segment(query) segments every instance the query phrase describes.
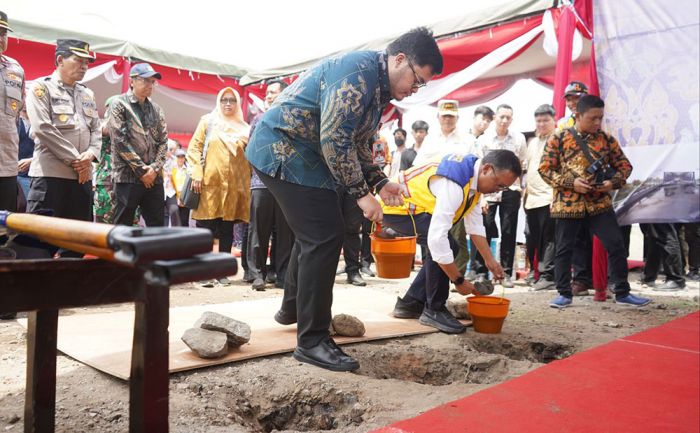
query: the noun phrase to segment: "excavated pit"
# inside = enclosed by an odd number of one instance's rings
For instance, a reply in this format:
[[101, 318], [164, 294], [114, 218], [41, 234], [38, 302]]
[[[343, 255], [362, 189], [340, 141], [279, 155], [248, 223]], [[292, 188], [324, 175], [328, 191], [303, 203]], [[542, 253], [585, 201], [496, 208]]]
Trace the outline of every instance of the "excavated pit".
[[[564, 358], [574, 353], [574, 347], [560, 343], [522, 338], [516, 340], [514, 336], [472, 334], [468, 337], [456, 337], [442, 336], [443, 344], [430, 343], [419, 337], [346, 346], [347, 352], [354, 356], [360, 361], [361, 367], [355, 374], [375, 379], [406, 381], [432, 386], [445, 386], [453, 384], [471, 384], [492, 385], [517, 377], [553, 360]], [[258, 394], [233, 397], [236, 393], [231, 393], [227, 406], [235, 423], [243, 425], [251, 431], [271, 432], [277, 430], [307, 431], [334, 430], [349, 426], [362, 426], [364, 414], [371, 402], [363, 402], [361, 392], [342, 390], [325, 380], [312, 380], [285, 390], [275, 388], [271, 376], [259, 380], [269, 386]]]
[[421, 343], [420, 339], [368, 344], [366, 349], [356, 354], [362, 366], [358, 373], [374, 378], [404, 380], [428, 385], [441, 386], [457, 383], [495, 384], [518, 376], [539, 366], [540, 364], [567, 357], [574, 352], [572, 347], [558, 343], [541, 341], [509, 341], [513, 338], [490, 335], [455, 339], [439, 348]]

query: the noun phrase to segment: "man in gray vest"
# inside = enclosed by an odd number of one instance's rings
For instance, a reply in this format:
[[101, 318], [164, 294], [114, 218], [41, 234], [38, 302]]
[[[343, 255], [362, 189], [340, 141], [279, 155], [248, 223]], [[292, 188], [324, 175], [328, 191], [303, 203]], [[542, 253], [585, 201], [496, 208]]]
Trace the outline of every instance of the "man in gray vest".
[[[90, 63], [94, 62], [95, 56], [90, 52], [88, 44], [80, 40], [58, 39], [54, 58], [56, 69], [52, 75], [35, 80], [27, 94], [27, 111], [35, 137], [35, 148], [29, 174], [32, 178], [28, 199], [28, 213], [40, 210], [51, 210], [56, 217], [92, 221], [92, 162], [99, 158], [101, 143], [100, 121], [93, 92], [81, 83]], [[66, 252], [62, 256], [76, 256], [77, 253]]]

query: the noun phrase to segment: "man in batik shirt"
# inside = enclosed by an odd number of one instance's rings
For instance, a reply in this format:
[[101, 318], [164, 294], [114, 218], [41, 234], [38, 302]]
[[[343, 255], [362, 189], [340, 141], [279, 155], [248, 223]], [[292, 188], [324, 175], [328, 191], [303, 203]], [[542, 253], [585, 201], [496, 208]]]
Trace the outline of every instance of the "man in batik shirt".
[[400, 185], [389, 181], [372, 159], [371, 138], [376, 131], [384, 108], [392, 98], [400, 100], [414, 93], [442, 70], [442, 58], [431, 32], [423, 27], [402, 35], [382, 52], [372, 51], [354, 52], [325, 60], [303, 74], [278, 97], [274, 105], [264, 114], [248, 144], [246, 155], [262, 181], [276, 198], [296, 238], [287, 274], [282, 308], [275, 317], [279, 323], [297, 323], [297, 346], [293, 356], [298, 360], [331, 370], [347, 371], [359, 368], [358, 362], [343, 352], [329, 336], [333, 285], [343, 238], [343, 218], [338, 203], [336, 188], [340, 186], [356, 200], [365, 217], [375, 221], [382, 221], [382, 208], [373, 193], [378, 193], [384, 203], [403, 203]]

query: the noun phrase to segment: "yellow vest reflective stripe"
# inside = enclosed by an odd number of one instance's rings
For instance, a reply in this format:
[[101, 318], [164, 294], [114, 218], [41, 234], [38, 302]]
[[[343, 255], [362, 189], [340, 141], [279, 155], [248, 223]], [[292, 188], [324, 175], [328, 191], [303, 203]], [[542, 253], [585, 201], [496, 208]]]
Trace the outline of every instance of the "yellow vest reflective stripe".
[[[386, 206], [382, 201], [382, 209], [385, 215], [401, 215], [427, 213], [432, 214], [434, 210], [436, 202], [436, 198], [430, 190], [429, 183], [432, 177], [435, 176], [439, 163], [435, 162], [421, 166], [410, 168], [404, 172], [400, 172], [394, 181], [406, 186], [407, 195], [404, 199], [404, 206]], [[472, 210], [474, 206], [478, 204], [481, 194], [477, 192], [470, 201], [469, 196], [471, 181], [463, 188], [463, 199], [453, 219], [453, 224], [460, 220], [464, 214]]]

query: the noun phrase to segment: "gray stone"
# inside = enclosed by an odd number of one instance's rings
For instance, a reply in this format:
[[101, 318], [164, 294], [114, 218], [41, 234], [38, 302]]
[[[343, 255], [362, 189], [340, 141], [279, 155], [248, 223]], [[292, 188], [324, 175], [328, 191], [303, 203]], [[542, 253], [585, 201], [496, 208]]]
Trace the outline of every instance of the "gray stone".
[[249, 325], [243, 322], [231, 318], [215, 312], [205, 312], [193, 326], [208, 330], [222, 332], [226, 334], [228, 338], [229, 345], [233, 347], [238, 347], [250, 341], [251, 329]]
[[332, 326], [336, 334], [343, 336], [358, 337], [365, 335], [365, 328], [363, 323], [357, 318], [353, 316], [345, 314], [339, 314], [334, 316], [332, 322]]
[[465, 297], [461, 296], [450, 297], [447, 301], [446, 306], [448, 310], [455, 318], [460, 319], [471, 319], [471, 318], [467, 310], [467, 301]]
[[612, 328], [621, 328], [622, 326], [621, 324], [614, 322], [605, 322], [601, 324], [604, 326], [606, 326]]
[[222, 332], [208, 330], [200, 328], [191, 328], [186, 330], [181, 339], [188, 347], [200, 357], [205, 358], [218, 358], [227, 354], [228, 348], [227, 335]]

